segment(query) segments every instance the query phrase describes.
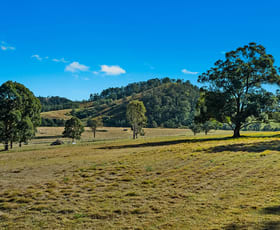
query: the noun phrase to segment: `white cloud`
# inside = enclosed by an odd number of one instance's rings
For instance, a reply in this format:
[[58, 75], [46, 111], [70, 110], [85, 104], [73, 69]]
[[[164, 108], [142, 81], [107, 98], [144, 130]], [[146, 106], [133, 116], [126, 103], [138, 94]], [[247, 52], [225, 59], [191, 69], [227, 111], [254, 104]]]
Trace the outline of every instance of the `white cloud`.
[[67, 61], [63, 58], [58, 59], [54, 58], [54, 59], [51, 60], [55, 62], [56, 62], [60, 63], [58, 62], [64, 63], [68, 63], [68, 61]]
[[127, 72], [119, 66], [115, 65], [116, 66], [101, 65], [101, 69], [100, 72], [102, 72], [106, 74], [107, 75], [117, 75], [124, 74]]
[[183, 68], [182, 73], [191, 75], [195, 75], [199, 73], [197, 72], [193, 72], [186, 69], [184, 69]]
[[37, 54], [33, 55], [32, 54], [31, 58], [34, 58], [40, 61], [42, 61], [44, 59]]
[[89, 67], [81, 64], [78, 62], [72, 62], [72, 63], [68, 65], [65, 67], [65, 71], [74, 73], [75, 72], [84, 72], [89, 70]]
[[2, 45], [0, 46], [1, 50], [5, 51], [10, 50], [15, 50], [16, 48], [7, 44], [6, 42], [2, 41], [1, 42]]

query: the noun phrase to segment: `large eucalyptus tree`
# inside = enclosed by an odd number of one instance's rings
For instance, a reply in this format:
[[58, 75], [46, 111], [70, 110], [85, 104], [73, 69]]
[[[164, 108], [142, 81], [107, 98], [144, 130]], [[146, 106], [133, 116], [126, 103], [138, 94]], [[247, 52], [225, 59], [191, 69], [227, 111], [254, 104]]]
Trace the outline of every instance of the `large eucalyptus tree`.
[[241, 128], [253, 122], [259, 122], [265, 120], [267, 112], [272, 109], [275, 101], [274, 95], [263, 88], [265, 84], [280, 84], [280, 79], [277, 68], [274, 64], [274, 59], [272, 55], [266, 53], [266, 49], [261, 45], [255, 43], [251, 43], [233, 51], [226, 53], [224, 60], [218, 60], [212, 68], [198, 77], [198, 82], [207, 84], [202, 91], [199, 103], [199, 114], [195, 120], [205, 121], [213, 118], [220, 122], [228, 123], [234, 131], [234, 137], [239, 137]]

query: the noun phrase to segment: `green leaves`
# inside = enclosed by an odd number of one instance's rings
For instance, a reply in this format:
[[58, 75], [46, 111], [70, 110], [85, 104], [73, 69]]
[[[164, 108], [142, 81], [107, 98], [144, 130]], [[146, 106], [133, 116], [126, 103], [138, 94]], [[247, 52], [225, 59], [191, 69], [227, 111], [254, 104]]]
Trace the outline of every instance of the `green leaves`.
[[71, 119], [67, 120], [65, 124], [65, 128], [63, 134], [64, 137], [68, 137], [73, 139], [74, 142], [74, 139], [79, 139], [81, 138], [81, 134], [84, 132], [84, 128], [82, 123], [81, 120], [76, 117], [72, 117]]
[[196, 120], [201, 121], [205, 121], [214, 118], [218, 121], [228, 123], [235, 131], [235, 136], [240, 136], [239, 132], [242, 127], [247, 124], [247, 120], [250, 116], [259, 121], [264, 118], [263, 114], [271, 111], [275, 103], [274, 95], [264, 90], [263, 85], [268, 83], [271, 84], [279, 84], [280, 78], [278, 74], [278, 70], [274, 65], [274, 59], [272, 55], [266, 53], [266, 51], [264, 47], [255, 43], [251, 43], [225, 54], [225, 60], [218, 60], [213, 68], [199, 76], [198, 81], [202, 83], [209, 83], [201, 97], [198, 109], [198, 115]]
[[13, 142], [17, 141], [21, 143], [22, 142], [26, 142], [34, 136], [36, 128], [40, 123], [40, 116], [41, 106], [39, 100], [34, 96], [32, 92], [23, 85], [16, 82], [8, 81], [1, 85], [0, 90], [0, 121], [2, 125], [0, 127], [1, 136], [0, 139], [5, 145], [5, 149], [8, 150], [8, 143], [11, 142], [11, 148]]
[[129, 122], [132, 126], [133, 132], [133, 137], [134, 139], [137, 138], [137, 134], [140, 134], [143, 127], [146, 125], [147, 119], [145, 115], [146, 111], [146, 109], [142, 101], [141, 101], [136, 100], [132, 101], [128, 104], [127, 109], [126, 115]]

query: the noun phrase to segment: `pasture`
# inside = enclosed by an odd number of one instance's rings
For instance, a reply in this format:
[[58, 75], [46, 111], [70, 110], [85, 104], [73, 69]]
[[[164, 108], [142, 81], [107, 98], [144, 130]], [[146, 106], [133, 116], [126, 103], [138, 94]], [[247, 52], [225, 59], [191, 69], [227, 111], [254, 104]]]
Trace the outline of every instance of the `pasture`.
[[213, 229], [280, 229], [280, 143], [278, 133], [273, 132], [251, 133], [243, 132], [244, 137], [232, 140], [230, 132], [215, 132], [207, 136], [200, 134], [194, 138], [188, 130], [173, 129], [146, 129], [146, 136], [136, 140], [131, 140], [131, 131], [120, 128], [102, 128], [93, 143], [91, 131], [84, 132], [82, 141], [73, 146], [68, 139], [63, 139], [67, 144], [60, 146], [49, 146], [50, 142], [58, 138], [61, 132], [60, 128], [39, 128], [37, 137], [27, 146], [0, 153], [0, 229]]

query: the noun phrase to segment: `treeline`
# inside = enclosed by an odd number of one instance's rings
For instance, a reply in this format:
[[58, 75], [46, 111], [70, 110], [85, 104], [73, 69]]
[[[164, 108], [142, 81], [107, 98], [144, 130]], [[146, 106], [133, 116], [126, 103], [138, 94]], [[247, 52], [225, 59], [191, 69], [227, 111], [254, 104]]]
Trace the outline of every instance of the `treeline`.
[[103, 90], [100, 94], [94, 93], [96, 94], [90, 94], [89, 102], [90, 101], [103, 101], [100, 99], [108, 99], [117, 100], [143, 92], [147, 90], [155, 88], [163, 84], [169, 83], [173, 83], [177, 82], [178, 83], [182, 83], [183, 80], [177, 79], [179, 80], [171, 79], [167, 77], [166, 78], [160, 79], [157, 78], [148, 80], [149, 81], [144, 81], [128, 84], [127, 86], [123, 87], [113, 87]]
[[65, 126], [65, 122], [67, 122], [63, 119], [49, 118], [47, 118], [41, 117], [41, 126], [44, 127], [63, 127]]
[[39, 99], [42, 106], [42, 112], [52, 111], [54, 110], [71, 109], [78, 108], [80, 103], [81, 102], [75, 102], [63, 97], [56, 96], [48, 97], [43, 97], [39, 96], [38, 99]]
[[77, 110], [72, 110], [71, 115], [75, 116], [81, 119], [102, 116], [104, 125], [107, 126], [117, 127], [122, 126], [129, 126], [129, 123], [126, 117], [126, 111], [127, 105], [130, 101], [135, 99], [143, 101], [146, 109], [147, 123], [147, 127], [158, 127], [175, 128], [190, 125], [193, 120], [197, 101], [199, 97], [199, 88], [193, 85], [189, 81], [170, 79], [171, 78], [157, 79], [158, 78], [131, 84], [125, 87], [121, 87], [111, 88], [104, 90], [99, 94], [91, 94], [90, 99], [93, 103], [93, 107]]

